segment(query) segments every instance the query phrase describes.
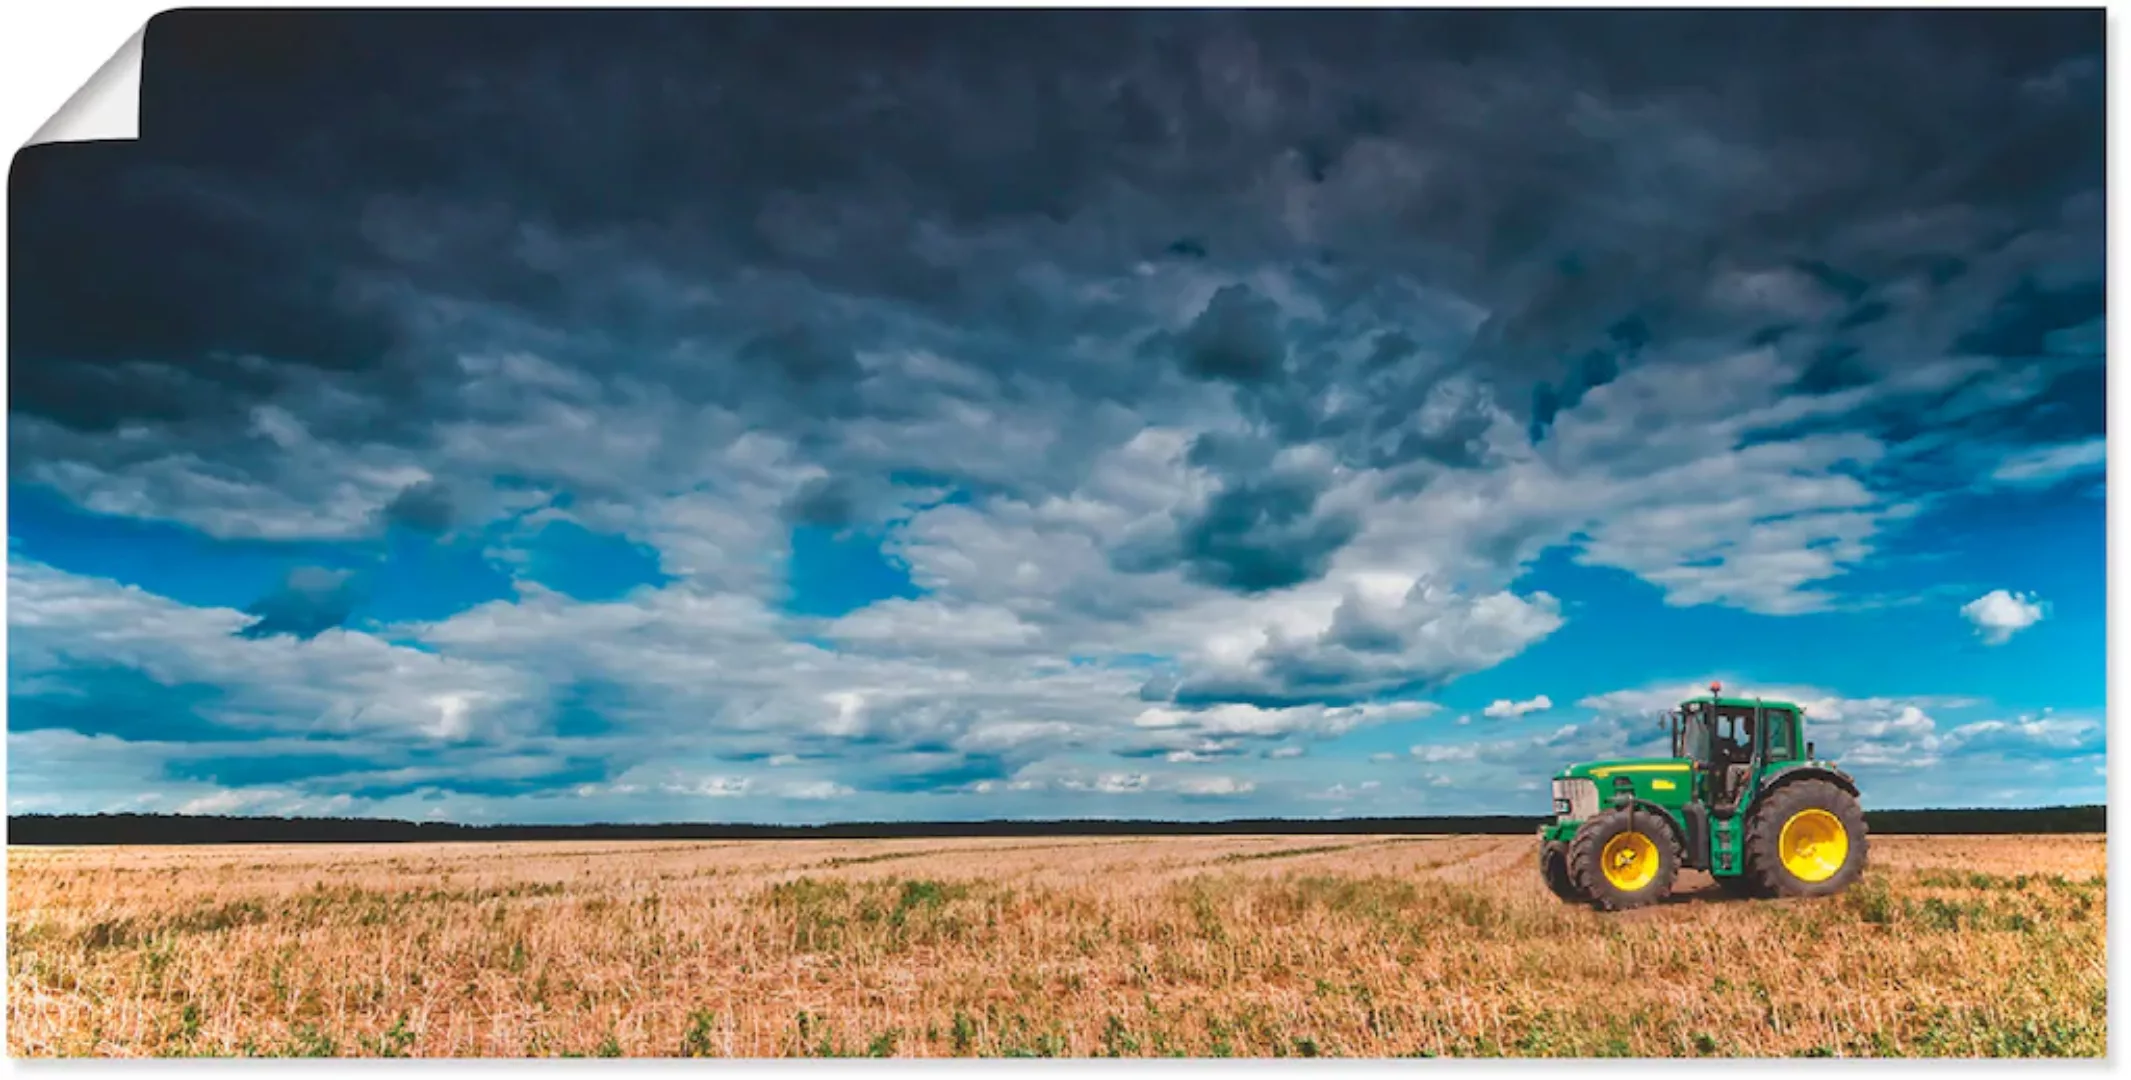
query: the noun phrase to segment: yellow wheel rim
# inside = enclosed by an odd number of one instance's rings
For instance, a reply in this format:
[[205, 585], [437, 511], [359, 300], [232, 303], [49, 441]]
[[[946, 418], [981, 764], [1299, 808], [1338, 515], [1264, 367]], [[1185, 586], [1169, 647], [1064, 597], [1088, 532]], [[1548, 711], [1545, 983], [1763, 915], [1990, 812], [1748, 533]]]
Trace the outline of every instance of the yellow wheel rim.
[[1779, 839], [1779, 856], [1786, 870], [1803, 881], [1814, 882], [1826, 880], [1840, 871], [1847, 860], [1849, 847], [1846, 829], [1836, 816], [1824, 809], [1810, 808], [1796, 813], [1784, 824]]
[[1603, 848], [1600, 858], [1602, 872], [1608, 883], [1620, 891], [1632, 893], [1647, 887], [1656, 878], [1659, 868], [1659, 857], [1656, 845], [1649, 837], [1639, 832], [1623, 832], [1610, 839]]

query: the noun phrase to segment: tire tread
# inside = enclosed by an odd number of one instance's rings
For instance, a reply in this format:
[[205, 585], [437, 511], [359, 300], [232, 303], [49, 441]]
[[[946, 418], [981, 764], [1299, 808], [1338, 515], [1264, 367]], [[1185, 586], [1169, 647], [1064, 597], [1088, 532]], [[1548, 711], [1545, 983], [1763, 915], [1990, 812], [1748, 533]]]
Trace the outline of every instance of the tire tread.
[[1569, 902], [1587, 902], [1588, 896], [1578, 886], [1569, 870], [1568, 857], [1569, 846], [1558, 841], [1547, 841], [1542, 844], [1540, 855], [1540, 867], [1542, 876], [1549, 889], [1561, 900]]
[[1619, 911], [1653, 903], [1670, 893], [1681, 862], [1681, 850], [1672, 829], [1660, 815], [1645, 812], [1635, 816], [1656, 821], [1657, 828], [1639, 828], [1635, 830], [1650, 836], [1658, 848], [1659, 866], [1657, 877], [1650, 886], [1633, 895], [1623, 894], [1606, 883], [1597, 862], [1605, 841], [1629, 828], [1630, 812], [1621, 808], [1599, 813], [1586, 821], [1569, 844], [1567, 860], [1571, 881], [1592, 905], [1602, 910]]
[[[1844, 890], [1863, 873], [1868, 857], [1869, 841], [1867, 825], [1857, 798], [1833, 784], [1821, 779], [1805, 779], [1783, 785], [1759, 800], [1747, 824], [1744, 847], [1746, 876], [1761, 895], [1772, 897], [1805, 897], [1833, 895]], [[1799, 811], [1811, 808], [1826, 809], [1840, 820], [1849, 836], [1850, 855], [1842, 869], [1823, 882], [1804, 882], [1784, 869], [1778, 849], [1782, 824]]]

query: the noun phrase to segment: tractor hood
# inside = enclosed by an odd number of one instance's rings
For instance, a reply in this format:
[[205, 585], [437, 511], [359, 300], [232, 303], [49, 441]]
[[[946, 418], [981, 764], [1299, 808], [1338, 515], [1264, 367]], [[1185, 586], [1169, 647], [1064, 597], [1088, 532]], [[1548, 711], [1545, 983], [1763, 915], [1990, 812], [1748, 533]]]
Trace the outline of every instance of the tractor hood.
[[1624, 758], [1598, 760], [1570, 765], [1559, 772], [1555, 778], [1564, 779], [1581, 777], [1609, 782], [1615, 775], [1686, 773], [1691, 771], [1691, 760], [1683, 758]]
[[1620, 790], [1620, 782], [1626, 780], [1634, 798], [1667, 807], [1683, 806], [1692, 797], [1694, 786], [1693, 763], [1686, 758], [1625, 758], [1585, 762], [1568, 766], [1556, 775], [1559, 780], [1584, 779], [1594, 782], [1601, 805], [1609, 805]]

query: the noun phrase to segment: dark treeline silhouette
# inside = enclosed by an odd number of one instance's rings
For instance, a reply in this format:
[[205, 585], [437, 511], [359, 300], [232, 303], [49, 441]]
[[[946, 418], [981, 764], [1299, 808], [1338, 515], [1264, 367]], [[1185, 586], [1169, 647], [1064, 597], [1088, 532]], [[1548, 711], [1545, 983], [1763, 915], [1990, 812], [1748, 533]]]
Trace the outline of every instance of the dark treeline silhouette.
[[[9, 816], [7, 842], [11, 845], [428, 842], [433, 841], [831, 839], [960, 837], [1214, 835], [1235, 834], [1464, 834], [1511, 835], [1531, 833], [1543, 822], [1540, 817], [1511, 815], [1333, 819], [1236, 819], [1215, 821], [1083, 820], [1007, 820], [943, 822], [862, 822], [810, 825], [688, 823], [545, 825], [477, 825], [380, 819], [122, 814]], [[2028, 809], [1871, 810], [1865, 817], [1872, 833], [1891, 834], [2105, 833], [2105, 807], [2095, 805]]]

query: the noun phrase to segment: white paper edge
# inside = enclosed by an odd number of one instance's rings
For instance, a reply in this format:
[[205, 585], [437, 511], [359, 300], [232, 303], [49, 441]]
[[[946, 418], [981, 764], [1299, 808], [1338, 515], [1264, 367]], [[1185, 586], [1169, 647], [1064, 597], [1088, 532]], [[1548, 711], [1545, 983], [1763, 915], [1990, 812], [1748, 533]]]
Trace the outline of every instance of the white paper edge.
[[138, 139], [139, 135], [139, 105], [145, 26], [135, 32], [30, 139], [25, 146], [62, 142]]

